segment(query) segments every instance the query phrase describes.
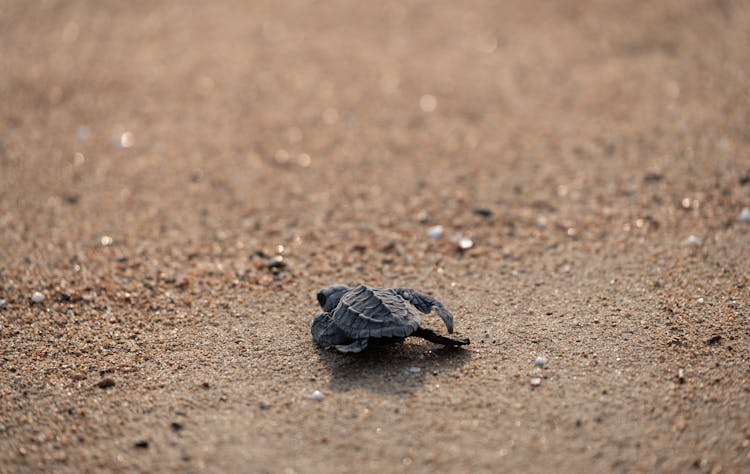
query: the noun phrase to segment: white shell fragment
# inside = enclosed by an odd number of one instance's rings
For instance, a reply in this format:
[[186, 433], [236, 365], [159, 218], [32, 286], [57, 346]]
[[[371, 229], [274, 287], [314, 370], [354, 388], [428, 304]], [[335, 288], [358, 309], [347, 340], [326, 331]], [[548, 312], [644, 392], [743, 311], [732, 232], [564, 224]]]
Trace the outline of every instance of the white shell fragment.
[[438, 225], [428, 228], [427, 232], [427, 236], [433, 239], [438, 239], [442, 237], [444, 231], [443, 226], [439, 225]]
[[457, 245], [460, 250], [467, 250], [471, 249], [474, 245], [474, 243], [470, 238], [466, 237], [460, 237], [457, 241]]
[[32, 295], [31, 300], [34, 303], [38, 303], [36, 304], [43, 302], [45, 298], [44, 294], [40, 292], [34, 292]]
[[540, 356], [535, 359], [535, 366], [542, 368], [546, 366], [548, 363], [548, 359], [544, 357]]
[[309, 400], [314, 401], [320, 402], [324, 400], [324, 396], [321, 391], [315, 390], [308, 398]]

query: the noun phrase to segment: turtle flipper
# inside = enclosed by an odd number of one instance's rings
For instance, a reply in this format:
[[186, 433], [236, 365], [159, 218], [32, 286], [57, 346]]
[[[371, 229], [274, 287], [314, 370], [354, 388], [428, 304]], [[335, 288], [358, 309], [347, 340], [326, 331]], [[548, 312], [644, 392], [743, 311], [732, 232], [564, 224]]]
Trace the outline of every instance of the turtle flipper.
[[360, 352], [365, 349], [368, 345], [368, 338], [358, 339], [351, 343], [346, 345], [336, 345], [334, 346], [337, 351], [344, 353], [356, 353]]
[[434, 343], [451, 346], [458, 346], [471, 344], [469, 338], [454, 338], [450, 337], [442, 336], [436, 333], [431, 330], [422, 328], [419, 328], [411, 335], [422, 338]]
[[423, 313], [428, 314], [434, 308], [445, 324], [448, 331], [448, 333], [453, 333], [453, 315], [437, 300], [427, 295], [422, 294], [414, 290], [407, 288], [398, 288], [394, 290], [402, 297]]
[[332, 319], [328, 313], [322, 313], [314, 319], [311, 330], [314, 339], [320, 346], [327, 347], [349, 343], [352, 341], [339, 327], [335, 325]]

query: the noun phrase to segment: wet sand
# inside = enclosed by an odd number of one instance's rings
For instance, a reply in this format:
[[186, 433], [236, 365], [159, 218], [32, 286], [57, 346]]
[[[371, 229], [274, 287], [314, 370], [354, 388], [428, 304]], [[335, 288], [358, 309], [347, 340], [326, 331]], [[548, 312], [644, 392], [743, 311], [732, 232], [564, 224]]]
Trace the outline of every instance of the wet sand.
[[[0, 300], [0, 472], [747, 472], [750, 468], [750, 224], [738, 218], [750, 204], [750, 7], [743, 1], [583, 2], [421, 2], [355, 6], [350, 2], [51, 2], [0, 3]], [[316, 348], [309, 334], [319, 288], [334, 283], [413, 287], [440, 299], [456, 317], [456, 335], [473, 340], [466, 349], [446, 349], [419, 339], [346, 356]], [[444, 332], [438, 317], [424, 316], [423, 325]], [[471, 238], [472, 248], [458, 249], [459, 237]], [[550, 361], [543, 369], [534, 366], [538, 355]], [[440, 224], [439, 239], [426, 235]], [[317, 389], [323, 401], [307, 399]]]

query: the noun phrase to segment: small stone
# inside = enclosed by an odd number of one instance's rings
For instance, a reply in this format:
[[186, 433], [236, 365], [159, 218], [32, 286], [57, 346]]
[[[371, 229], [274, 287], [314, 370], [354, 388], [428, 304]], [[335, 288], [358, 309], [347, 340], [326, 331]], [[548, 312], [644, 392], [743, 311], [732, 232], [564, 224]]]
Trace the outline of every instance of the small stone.
[[410, 373], [414, 374], [419, 373], [420, 373], [422, 369], [418, 367], [408, 367], [406, 370]]
[[7, 303], [4, 299], [0, 299], [0, 309], [5, 309], [7, 307]]
[[658, 182], [663, 180], [663, 175], [659, 173], [655, 172], [650, 172], [646, 174], [645, 173], [644, 178], [643, 178], [645, 182], [653, 183]]
[[34, 303], [38, 304], [43, 302], [45, 298], [44, 294], [40, 292], [35, 292], [32, 294], [31, 301]]
[[685, 382], [685, 373], [683, 369], [680, 369], [679, 368], [677, 377], [679, 385], [680, 384], [684, 384]]
[[146, 440], [141, 440], [134, 443], [134, 447], [138, 448], [139, 449], [148, 449], [149, 445], [149, 442]]
[[443, 226], [439, 225], [429, 227], [426, 233], [428, 237], [432, 238], [433, 239], [438, 239], [442, 237], [444, 232]]
[[119, 146], [122, 148], [131, 148], [134, 144], [134, 135], [133, 133], [129, 131], [125, 131], [120, 135], [119, 140]]
[[546, 217], [542, 215], [540, 215], [539, 217], [538, 215], [536, 222], [537, 226], [542, 228], [546, 227], [548, 222]]
[[312, 401], [321, 402], [324, 400], [324, 396], [322, 392], [316, 390], [307, 398]]
[[746, 223], [750, 223], [750, 208], [746, 208], [748, 207], [742, 209], [741, 213], [739, 214], [738, 219], [741, 222]]
[[282, 268], [286, 266], [286, 262], [284, 261], [284, 257], [280, 255], [278, 255], [269, 259], [266, 264], [267, 268], [272, 269], [278, 269]]
[[701, 244], [701, 238], [695, 235], [691, 235], [685, 240], [685, 244], [691, 246], [697, 246]]
[[474, 214], [485, 218], [489, 218], [493, 216], [493, 212], [489, 208], [483, 207], [477, 207], [472, 210]]
[[537, 377], [535, 377], [530, 380], [530, 385], [533, 387], [537, 387], [541, 385], [541, 378]]
[[172, 422], [170, 426], [171, 430], [174, 432], [179, 432], [183, 429], [183, 425], [181, 423], [177, 422]]
[[706, 344], [710, 345], [714, 345], [719, 343], [722, 339], [722, 336], [720, 335], [715, 335], [713, 336], [707, 340], [706, 339]]
[[270, 409], [270, 404], [269, 404], [265, 402], [260, 402], [258, 405], [259, 409], [263, 411]]
[[457, 241], [457, 245], [459, 250], [463, 251], [471, 249], [474, 245], [474, 243], [470, 238], [466, 237], [460, 237]]
[[548, 363], [548, 359], [544, 357], [540, 356], [535, 359], [535, 366], [542, 368], [546, 366]]
[[100, 241], [101, 245], [105, 247], [110, 246], [113, 244], [113, 239], [111, 236], [105, 235], [101, 237]]
[[104, 378], [97, 383], [96, 386], [102, 389], [106, 389], [114, 387], [116, 384], [115, 380], [111, 378]]

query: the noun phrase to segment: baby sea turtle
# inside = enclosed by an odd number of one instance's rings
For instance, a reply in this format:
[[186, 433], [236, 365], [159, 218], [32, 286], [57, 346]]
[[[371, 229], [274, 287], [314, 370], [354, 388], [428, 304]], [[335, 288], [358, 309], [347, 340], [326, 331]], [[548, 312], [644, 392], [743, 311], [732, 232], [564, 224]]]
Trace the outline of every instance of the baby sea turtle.
[[323, 288], [316, 296], [324, 312], [315, 318], [312, 325], [312, 336], [318, 344], [327, 348], [333, 347], [341, 352], [359, 352], [366, 348], [370, 339], [394, 340], [398, 341], [410, 336], [416, 336], [438, 344], [456, 346], [470, 344], [469, 339], [461, 339], [442, 336], [428, 329], [420, 327], [419, 312], [427, 314], [434, 308], [445, 324], [449, 333], [453, 333], [453, 316], [439, 301], [408, 288], [372, 288], [362, 285], [352, 288], [340, 285]]

